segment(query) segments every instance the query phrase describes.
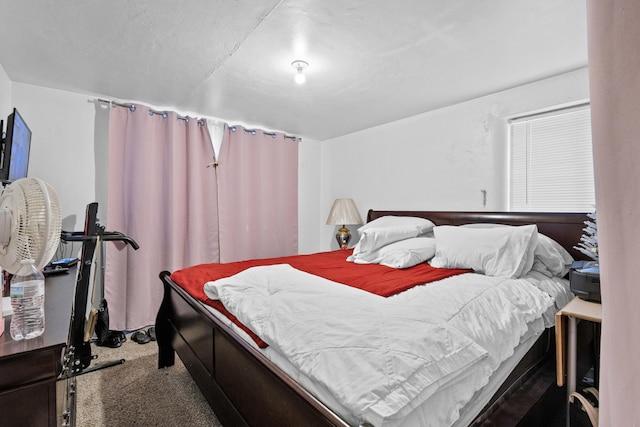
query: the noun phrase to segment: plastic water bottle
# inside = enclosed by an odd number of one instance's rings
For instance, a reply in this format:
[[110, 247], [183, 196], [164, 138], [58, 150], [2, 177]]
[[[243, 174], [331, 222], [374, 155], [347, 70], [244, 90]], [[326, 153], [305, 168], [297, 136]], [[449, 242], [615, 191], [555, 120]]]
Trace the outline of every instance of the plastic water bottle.
[[45, 297], [44, 276], [35, 266], [33, 259], [22, 260], [21, 266], [17, 273], [13, 276], [10, 282], [10, 294], [13, 313], [10, 325], [10, 331], [11, 337], [15, 340], [29, 339], [37, 337], [43, 334], [45, 327], [44, 302]]

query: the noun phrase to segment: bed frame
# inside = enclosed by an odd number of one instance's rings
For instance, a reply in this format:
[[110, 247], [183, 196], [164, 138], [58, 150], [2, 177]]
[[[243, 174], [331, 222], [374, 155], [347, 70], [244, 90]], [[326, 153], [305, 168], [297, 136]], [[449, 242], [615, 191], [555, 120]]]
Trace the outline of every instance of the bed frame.
[[[170, 280], [170, 272], [163, 271], [160, 275], [164, 288], [164, 297], [156, 319], [157, 343], [159, 347], [158, 368], [174, 365], [176, 352], [224, 426], [348, 426], [345, 422], [232, 330], [217, 319], [198, 302]], [[512, 225], [537, 224], [539, 232], [551, 237], [563, 246], [577, 259], [584, 259], [583, 255], [572, 247], [579, 242], [587, 215], [582, 213], [449, 212], [435, 211], [389, 211], [369, 210], [367, 217], [368, 221], [387, 215], [423, 217], [431, 220], [437, 225], [460, 225], [468, 223], [496, 223]], [[494, 401], [515, 381], [519, 380], [534, 360], [540, 359], [536, 349], [549, 350], [545, 344], [534, 348], [523, 360], [523, 366], [519, 366], [496, 394]]]

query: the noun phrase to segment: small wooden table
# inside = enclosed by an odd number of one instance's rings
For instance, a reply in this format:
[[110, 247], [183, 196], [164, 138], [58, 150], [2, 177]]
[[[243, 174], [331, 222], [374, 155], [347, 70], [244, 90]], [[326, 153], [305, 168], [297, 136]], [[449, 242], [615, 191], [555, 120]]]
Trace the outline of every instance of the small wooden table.
[[569, 425], [569, 395], [576, 390], [577, 350], [577, 319], [585, 320], [598, 323], [602, 323], [602, 307], [600, 303], [586, 301], [578, 297], [576, 297], [566, 305], [559, 311], [555, 315], [557, 385], [562, 387], [565, 383], [565, 376], [566, 374], [567, 394], [567, 425]]

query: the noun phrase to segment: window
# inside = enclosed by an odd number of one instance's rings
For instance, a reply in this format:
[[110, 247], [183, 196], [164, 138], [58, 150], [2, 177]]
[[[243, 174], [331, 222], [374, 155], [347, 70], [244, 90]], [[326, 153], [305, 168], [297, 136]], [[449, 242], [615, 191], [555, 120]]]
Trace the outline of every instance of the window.
[[579, 105], [516, 118], [509, 120], [510, 151], [509, 207], [511, 211], [588, 212], [595, 210], [595, 197], [591, 132], [590, 108], [588, 104]]

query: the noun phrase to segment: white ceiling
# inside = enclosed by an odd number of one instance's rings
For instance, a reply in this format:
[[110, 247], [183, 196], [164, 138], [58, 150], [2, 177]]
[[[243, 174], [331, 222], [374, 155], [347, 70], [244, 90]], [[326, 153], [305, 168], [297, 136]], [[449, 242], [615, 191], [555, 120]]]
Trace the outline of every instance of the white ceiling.
[[[1, 0], [0, 63], [12, 81], [83, 93], [104, 95], [120, 101], [135, 101], [253, 125], [321, 140], [367, 128], [587, 66], [586, 0], [135, 0], [49, 0], [29, 1]], [[290, 63], [298, 58], [309, 62], [306, 85], [296, 85]]]

